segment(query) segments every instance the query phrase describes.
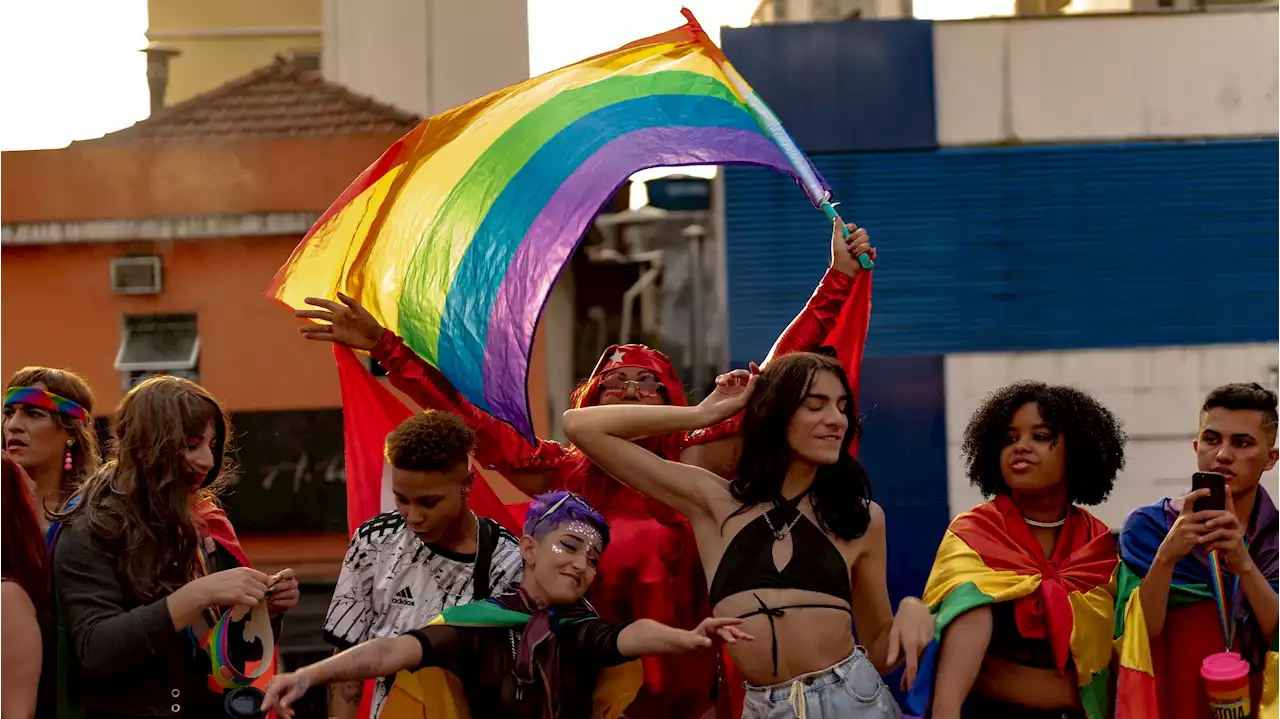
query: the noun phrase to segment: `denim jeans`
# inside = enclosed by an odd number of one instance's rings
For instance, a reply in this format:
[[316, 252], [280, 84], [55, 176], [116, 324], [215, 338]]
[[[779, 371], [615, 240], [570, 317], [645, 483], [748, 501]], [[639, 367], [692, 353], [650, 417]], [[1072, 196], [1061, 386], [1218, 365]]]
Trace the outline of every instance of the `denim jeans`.
[[742, 719], [900, 719], [902, 714], [891, 693], [861, 647], [857, 647], [849, 657], [829, 668], [798, 676], [791, 680], [771, 686], [761, 687], [747, 685]]

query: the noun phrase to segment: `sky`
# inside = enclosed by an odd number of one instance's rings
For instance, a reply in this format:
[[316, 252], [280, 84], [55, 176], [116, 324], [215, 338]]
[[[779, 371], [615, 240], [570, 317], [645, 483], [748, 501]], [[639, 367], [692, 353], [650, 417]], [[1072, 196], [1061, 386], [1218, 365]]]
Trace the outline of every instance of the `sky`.
[[[131, 125], [149, 114], [145, 56], [147, 19], [146, 0], [0, 0], [0, 96], [6, 104], [0, 116], [0, 150], [55, 148]], [[720, 26], [746, 26], [759, 0], [528, 0], [531, 73], [538, 74], [684, 23], [679, 7], [688, 5], [710, 35], [718, 40]], [[1015, 0], [913, 0], [917, 16], [941, 20], [1009, 13]], [[1075, 0], [1076, 10], [1114, 6], [1128, 0]]]

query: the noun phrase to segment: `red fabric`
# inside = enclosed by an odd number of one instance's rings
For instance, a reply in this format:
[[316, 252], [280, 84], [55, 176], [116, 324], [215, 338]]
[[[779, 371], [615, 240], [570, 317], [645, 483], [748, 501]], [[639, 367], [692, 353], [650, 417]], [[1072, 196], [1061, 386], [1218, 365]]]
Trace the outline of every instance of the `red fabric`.
[[381, 513], [382, 485], [385, 468], [384, 448], [386, 436], [413, 413], [378, 382], [355, 353], [345, 346], [335, 343], [334, 348], [342, 396], [347, 507], [349, 533], [353, 534], [362, 523]]
[[1002, 495], [954, 519], [949, 529], [981, 556], [988, 567], [998, 571], [1012, 571], [1025, 575], [1041, 574], [1041, 586], [1030, 595], [1014, 600], [1015, 621], [1022, 637], [1047, 640], [1052, 650], [1059, 673], [1064, 673], [1070, 654], [1070, 640], [1073, 624], [1073, 613], [1067, 595], [1073, 591], [1088, 592], [1110, 581], [1118, 560], [1116, 545], [1108, 527], [1083, 509], [1071, 507], [1052, 556], [1047, 558], [1012, 499]]
[[[1191, 605], [1167, 608], [1164, 629], [1161, 635], [1151, 639], [1151, 654], [1156, 678], [1154, 682], [1139, 672], [1126, 672], [1146, 679], [1152, 693], [1150, 706], [1159, 706], [1159, 719], [1213, 719], [1200, 670], [1201, 662], [1210, 655], [1224, 650], [1216, 604], [1212, 601], [1202, 601]], [[1251, 687], [1254, 710], [1261, 693], [1264, 671], [1251, 672]], [[1238, 641], [1234, 651], [1239, 651]]]
[[[391, 382], [422, 407], [450, 411], [460, 415], [477, 434], [476, 460], [483, 466], [509, 476], [523, 472], [552, 474], [550, 486], [576, 491], [597, 507], [611, 524], [611, 547], [604, 555], [590, 599], [604, 617], [616, 620], [650, 618], [681, 628], [693, 629], [712, 610], [694, 536], [687, 521], [672, 509], [612, 479], [577, 451], [546, 439], [532, 445], [512, 428], [468, 403], [441, 374], [411, 351], [394, 333], [386, 331], [371, 354], [388, 371]], [[843, 334], [865, 330], [870, 296], [869, 273], [860, 273], [859, 311], [865, 316], [857, 322], [836, 322], [849, 303], [855, 279], [830, 269], [805, 308], [780, 337], [771, 354], [813, 350], [826, 343], [836, 348], [856, 390], [862, 340], [849, 341]], [[688, 655], [644, 658], [646, 691], [629, 707], [632, 715], [684, 719], [702, 716], [711, 706], [719, 658], [707, 652]], [[672, 402], [684, 403], [683, 388], [669, 363], [661, 365], [662, 353], [637, 345], [614, 367], [608, 366], [612, 352], [606, 352], [598, 365], [599, 370], [576, 395], [575, 407], [595, 403], [600, 376], [620, 366], [637, 366], [654, 371], [668, 387]], [[641, 442], [660, 455], [675, 460], [689, 440], [683, 436], [666, 436]], [[739, 427], [731, 420], [717, 426], [717, 439], [731, 438]], [[741, 716], [741, 680], [728, 683], [738, 709], [730, 716]], [[525, 505], [507, 508], [522, 514]]]

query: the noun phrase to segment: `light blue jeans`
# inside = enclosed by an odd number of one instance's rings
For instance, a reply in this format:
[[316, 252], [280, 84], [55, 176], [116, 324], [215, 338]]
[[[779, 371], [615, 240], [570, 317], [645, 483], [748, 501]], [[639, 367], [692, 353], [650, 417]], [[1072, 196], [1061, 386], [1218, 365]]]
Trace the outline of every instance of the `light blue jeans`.
[[832, 667], [798, 676], [786, 682], [764, 687], [746, 686], [743, 719], [900, 719], [902, 714], [891, 693], [861, 647], [857, 647], [851, 655]]

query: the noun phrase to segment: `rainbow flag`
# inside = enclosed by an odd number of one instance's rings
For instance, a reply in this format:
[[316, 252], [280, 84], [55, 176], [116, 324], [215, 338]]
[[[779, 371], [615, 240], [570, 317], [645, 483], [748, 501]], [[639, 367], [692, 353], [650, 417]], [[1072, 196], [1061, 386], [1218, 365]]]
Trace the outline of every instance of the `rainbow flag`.
[[[1154, 560], [1156, 552], [1182, 509], [1178, 503], [1166, 499], [1135, 510], [1126, 521], [1120, 542], [1120, 559], [1114, 632], [1120, 655], [1120, 673], [1118, 677], [1116, 719], [1159, 719], [1160, 709], [1154, 659], [1138, 588]], [[1257, 716], [1275, 718], [1280, 712], [1280, 703], [1277, 699], [1277, 646], [1274, 639], [1268, 644], [1253, 620], [1241, 592], [1231, 598], [1228, 614], [1239, 629], [1241, 655], [1256, 667], [1261, 663], [1266, 672], [1262, 696], [1259, 700]], [[1275, 505], [1260, 485], [1254, 519], [1247, 537], [1250, 553], [1273, 589], [1277, 589], [1280, 566], [1277, 559], [1279, 517]], [[1168, 595], [1169, 606], [1176, 607], [1215, 601], [1214, 582], [1207, 557], [1192, 554], [1175, 565]]]
[[266, 295], [296, 310], [308, 295], [333, 299], [339, 291], [353, 297], [437, 369], [473, 404], [534, 438], [527, 399], [527, 373], [535, 328], [547, 296], [597, 211], [632, 174], [645, 168], [702, 164], [740, 164], [766, 167], [795, 176], [816, 207], [829, 206], [830, 190], [763, 103], [727, 61], [687, 10], [688, 24], [512, 86], [423, 121], [360, 175], [320, 218], [270, 284]]
[[[1004, 495], [955, 517], [944, 536], [922, 598], [935, 614], [935, 636], [922, 658], [916, 682], [908, 694], [905, 709], [910, 714], [925, 716], [930, 704], [942, 635], [951, 621], [971, 609], [1002, 602], [1013, 602], [1024, 636], [1047, 639], [1060, 672], [1065, 669], [1068, 657], [1075, 662], [1082, 705], [1089, 719], [1103, 719], [1107, 716], [1114, 604], [1114, 575], [1117, 565], [1116, 546], [1107, 526], [1079, 507], [1071, 507], [1053, 557], [1047, 560], [1012, 500]], [[1039, 636], [1025, 634], [1031, 627]]]

